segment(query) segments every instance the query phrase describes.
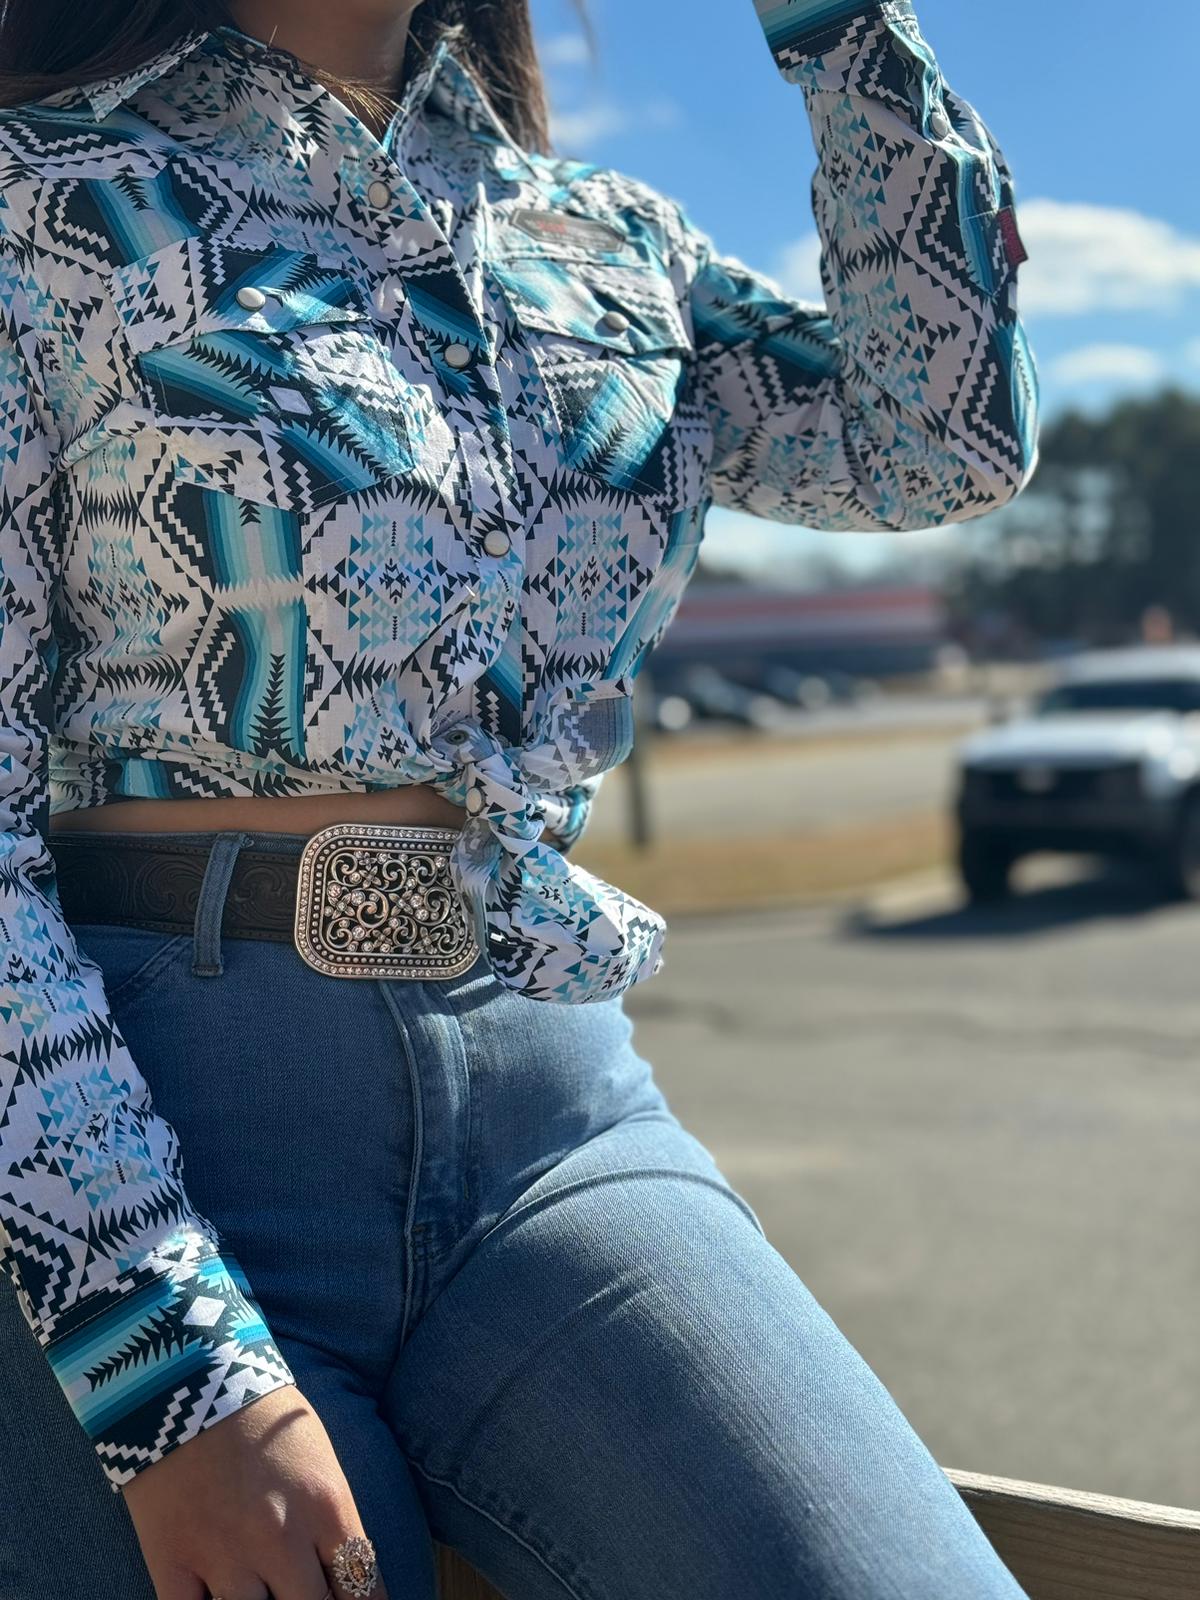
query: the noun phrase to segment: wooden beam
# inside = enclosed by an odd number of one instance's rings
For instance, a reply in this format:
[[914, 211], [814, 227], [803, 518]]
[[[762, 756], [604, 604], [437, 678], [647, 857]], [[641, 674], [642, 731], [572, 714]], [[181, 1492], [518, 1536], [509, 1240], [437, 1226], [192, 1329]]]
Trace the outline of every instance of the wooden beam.
[[1032, 1600], [1196, 1600], [1200, 1594], [1200, 1512], [953, 1469], [944, 1469], [1001, 1557]]
[[[1032, 1600], [1197, 1600], [1200, 1595], [1200, 1512], [952, 1469], [944, 1469], [1002, 1559]], [[447, 1546], [437, 1546], [441, 1600], [505, 1600], [472, 1568]]]
[[455, 1552], [446, 1546], [439, 1544], [435, 1546], [438, 1560], [439, 1600], [504, 1600], [504, 1598]]

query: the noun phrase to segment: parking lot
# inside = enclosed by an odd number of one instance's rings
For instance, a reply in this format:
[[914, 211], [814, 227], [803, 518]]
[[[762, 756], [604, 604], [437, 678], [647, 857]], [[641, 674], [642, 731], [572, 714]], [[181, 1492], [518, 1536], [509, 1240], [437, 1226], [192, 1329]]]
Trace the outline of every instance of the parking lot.
[[[651, 823], [660, 835], [718, 837], [723, 833], [819, 829], [943, 809], [951, 794], [951, 757], [956, 735], [981, 724], [984, 709], [974, 701], [926, 711], [924, 721], [893, 708], [890, 717], [857, 718], [852, 725], [824, 722], [781, 736], [726, 736], [727, 743], [658, 740], [647, 759]], [[601, 787], [588, 833], [588, 842], [620, 836], [628, 827], [628, 767], [610, 774]]]
[[1200, 1131], [1200, 910], [1157, 901], [1134, 876], [1048, 873], [1011, 905], [988, 913], [960, 911], [952, 886], [936, 875], [845, 907], [675, 920], [662, 975], [629, 997], [639, 1043], [681, 1119], [699, 1135], [757, 1211], [770, 1237], [878, 1373], [943, 1465], [1184, 1506], [1200, 1507], [1200, 1248], [1196, 1152]]

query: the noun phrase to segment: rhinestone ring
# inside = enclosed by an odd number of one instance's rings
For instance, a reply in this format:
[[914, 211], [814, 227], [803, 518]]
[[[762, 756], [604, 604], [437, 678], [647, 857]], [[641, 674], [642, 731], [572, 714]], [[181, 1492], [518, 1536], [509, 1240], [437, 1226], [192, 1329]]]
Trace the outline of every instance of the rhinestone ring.
[[340, 1588], [356, 1600], [362, 1600], [374, 1593], [378, 1580], [376, 1553], [370, 1540], [362, 1536], [351, 1536], [334, 1550], [331, 1562], [333, 1576]]

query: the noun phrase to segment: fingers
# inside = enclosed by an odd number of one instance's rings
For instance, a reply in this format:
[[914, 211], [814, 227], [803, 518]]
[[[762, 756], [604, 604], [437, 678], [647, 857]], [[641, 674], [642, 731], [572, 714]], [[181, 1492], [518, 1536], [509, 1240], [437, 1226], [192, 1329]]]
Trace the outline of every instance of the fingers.
[[[343, 1484], [343, 1492], [328, 1497], [316, 1522], [310, 1524], [317, 1557], [326, 1576], [326, 1587], [333, 1600], [388, 1600], [373, 1546], [366, 1532], [348, 1484]], [[325, 1600], [325, 1591], [317, 1591], [312, 1600]]]
[[178, 1571], [172, 1573], [152, 1572], [151, 1576], [155, 1591], [156, 1600], [208, 1600], [208, 1591], [204, 1584], [191, 1572]]
[[[374, 1547], [358, 1523], [348, 1529], [344, 1527], [319, 1543], [317, 1554], [328, 1579], [328, 1586], [335, 1600], [387, 1600], [386, 1590], [379, 1572]], [[318, 1594], [313, 1600], [324, 1600], [324, 1596]]]
[[[263, 1572], [267, 1600], [325, 1600], [332, 1590], [336, 1597], [337, 1593], [314, 1546], [284, 1554], [281, 1560]], [[234, 1596], [220, 1590], [223, 1600], [235, 1600]]]
[[[263, 1574], [266, 1591], [262, 1600], [333, 1600], [387, 1600], [387, 1594], [378, 1570], [373, 1548], [359, 1530], [350, 1534], [336, 1533], [318, 1548], [314, 1547], [301, 1556], [282, 1561]], [[251, 1589], [234, 1591], [225, 1589], [213, 1591], [222, 1600], [261, 1600], [256, 1590]]]

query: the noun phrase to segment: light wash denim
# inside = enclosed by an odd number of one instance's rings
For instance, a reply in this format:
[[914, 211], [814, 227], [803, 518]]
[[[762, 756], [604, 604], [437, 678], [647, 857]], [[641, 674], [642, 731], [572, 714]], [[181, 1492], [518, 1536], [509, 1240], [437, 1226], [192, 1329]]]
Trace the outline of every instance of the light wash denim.
[[[887, 1390], [770, 1242], [702, 1144], [678, 1123], [634, 1042], [620, 998], [582, 1005], [539, 1002], [505, 989], [480, 962], [453, 981], [357, 980], [320, 975], [288, 944], [221, 935], [221, 906], [237, 847], [300, 852], [304, 835], [187, 832], [179, 841], [215, 839], [193, 933], [163, 934], [112, 924], [75, 924], [78, 943], [102, 968], [114, 1014], [161, 1112], [178, 1132], [191, 1202], [220, 1229], [245, 1270], [274, 1335], [334, 1442], [393, 1600], [435, 1600], [433, 1537], [459, 1549], [511, 1600], [1018, 1600], [1024, 1594]], [[113, 1494], [23, 1318], [8, 1279], [0, 1281], [0, 1597], [9, 1600], [154, 1600], [124, 1498]]]

